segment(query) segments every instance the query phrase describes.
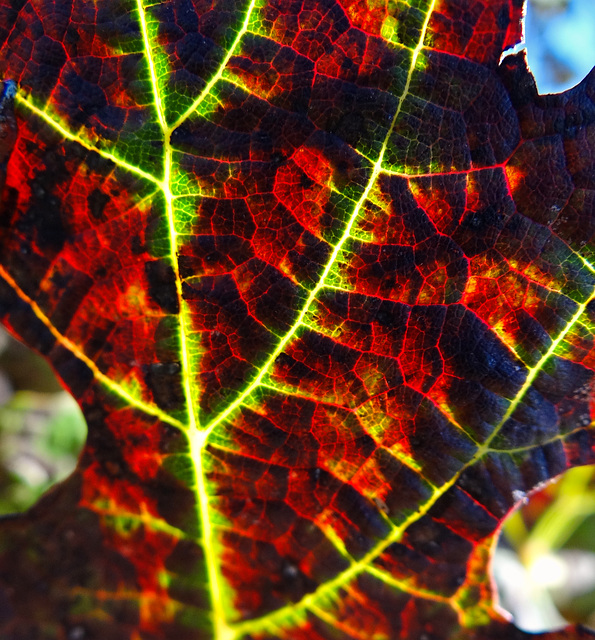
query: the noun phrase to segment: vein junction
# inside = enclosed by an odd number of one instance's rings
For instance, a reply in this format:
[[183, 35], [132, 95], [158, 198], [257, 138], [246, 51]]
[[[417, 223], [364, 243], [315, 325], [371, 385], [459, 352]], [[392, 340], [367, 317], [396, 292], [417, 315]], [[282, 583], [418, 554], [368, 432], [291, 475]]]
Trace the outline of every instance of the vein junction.
[[174, 271], [179, 308], [179, 343], [184, 392], [189, 422], [186, 430], [190, 447], [190, 455], [193, 461], [195, 482], [194, 492], [198, 510], [199, 524], [202, 534], [202, 545], [210, 590], [214, 635], [219, 640], [227, 640], [234, 635], [226, 621], [222, 583], [218, 563], [210, 512], [208, 490], [203, 463], [202, 452], [209, 432], [199, 431], [198, 406], [192, 387], [189, 348], [188, 309], [182, 293], [182, 280], [179, 269], [178, 258], [178, 235], [175, 223], [175, 200], [172, 190], [172, 156], [171, 135], [199, 106], [221, 75], [223, 69], [233, 54], [248, 24], [254, 5], [254, 0], [249, 5], [243, 26], [217, 72], [187, 112], [171, 125], [167, 124], [151, 43], [151, 37], [142, 0], [137, 0], [137, 5], [145, 51], [159, 124], [162, 130], [164, 149], [163, 175], [161, 186], [165, 199], [170, 242], [170, 262]]
[[[426, 35], [430, 18], [438, 0], [432, 0], [426, 14], [418, 43], [412, 53], [408, 74], [388, 131], [367, 182], [317, 283], [310, 292], [294, 324], [279, 341], [257, 375], [237, 398], [207, 424], [201, 424], [197, 399], [191, 379], [189, 310], [182, 293], [182, 278], [178, 266], [179, 235], [176, 229], [176, 197], [172, 189], [174, 174], [172, 133], [193, 115], [223, 77], [227, 65], [239, 48], [242, 38], [248, 31], [257, 0], [251, 0], [246, 9], [244, 19], [235, 38], [216, 71], [195, 100], [172, 124], [168, 123], [152, 44], [154, 37], [142, 0], [136, 0], [140, 26], [156, 114], [163, 140], [163, 162], [160, 176], [153, 175], [100, 148], [82, 136], [73, 134], [59, 121], [52, 118], [26, 98], [17, 95], [18, 103], [44, 121], [66, 139], [77, 142], [87, 149], [114, 163], [117, 167], [155, 184], [163, 194], [170, 242], [169, 261], [174, 271], [179, 308], [179, 344], [185, 401], [188, 408], [188, 424], [183, 424], [154, 407], [141, 403], [106, 377], [78, 347], [56, 332], [36, 304], [21, 291], [15, 281], [0, 266], [0, 274], [30, 306], [61, 343], [91, 368], [97, 380], [135, 406], [186, 432], [195, 469], [194, 490], [202, 532], [202, 542], [210, 587], [214, 629], [217, 640], [230, 640], [246, 634], [285, 625], [292, 620], [296, 621], [307, 610], [317, 613], [322, 602], [363, 572], [382, 573], [371, 565], [385, 549], [400, 539], [407, 528], [426, 514], [441, 496], [452, 487], [466, 469], [477, 462], [490, 451], [490, 444], [506, 421], [510, 418], [545, 364], [583, 314], [588, 303], [595, 298], [595, 294], [577, 309], [576, 313], [535, 367], [531, 368], [524, 383], [510, 404], [502, 419], [476, 453], [449, 481], [435, 490], [431, 498], [399, 526], [393, 526], [390, 534], [358, 561], [352, 561], [350, 567], [296, 603], [256, 620], [234, 624], [227, 624], [224, 606], [224, 590], [217, 560], [218, 554], [210, 513], [208, 488], [203, 467], [202, 453], [212, 431], [231, 417], [260, 386], [267, 386], [267, 377], [275, 362], [295, 337], [300, 327], [305, 326], [308, 314], [321, 291], [330, 286], [327, 280], [348, 241], [380, 175], [391, 172], [382, 168], [389, 142], [409, 91]], [[395, 586], [418, 596], [441, 600], [436, 594], [417, 592], [414, 587], [393, 580]]]

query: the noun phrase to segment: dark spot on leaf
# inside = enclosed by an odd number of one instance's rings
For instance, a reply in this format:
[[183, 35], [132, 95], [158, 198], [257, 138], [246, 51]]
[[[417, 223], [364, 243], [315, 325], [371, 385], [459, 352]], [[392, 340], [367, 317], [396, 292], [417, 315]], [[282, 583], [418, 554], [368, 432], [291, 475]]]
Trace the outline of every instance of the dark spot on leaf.
[[131, 251], [136, 255], [142, 254], [146, 251], [146, 247], [137, 233], [131, 239]]
[[98, 189], [94, 189], [89, 195], [87, 199], [89, 210], [93, 218], [100, 221], [103, 217], [103, 214], [105, 207], [110, 200], [110, 197]]
[[181, 384], [180, 369], [179, 363], [174, 362], [172, 363], [154, 363], [149, 366], [145, 377], [147, 384], [151, 390], [156, 404], [165, 411], [170, 411], [180, 408], [183, 402], [183, 392]]
[[503, 30], [507, 28], [509, 23], [509, 11], [506, 6], [502, 6], [498, 13], [497, 18], [497, 24], [499, 28]]
[[147, 278], [150, 296], [166, 313], [175, 314], [179, 313], [179, 303], [176, 289], [175, 274], [172, 266], [163, 259], [145, 263], [145, 271]]
[[309, 189], [313, 187], [315, 183], [314, 182], [307, 174], [302, 172], [300, 176], [300, 187], [303, 189]]

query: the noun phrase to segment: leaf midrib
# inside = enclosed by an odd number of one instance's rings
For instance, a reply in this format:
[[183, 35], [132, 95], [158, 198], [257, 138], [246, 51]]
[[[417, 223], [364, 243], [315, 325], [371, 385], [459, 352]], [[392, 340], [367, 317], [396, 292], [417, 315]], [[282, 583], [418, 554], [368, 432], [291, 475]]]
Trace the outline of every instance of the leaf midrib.
[[178, 324], [180, 345], [181, 373], [189, 423], [186, 429], [190, 450], [189, 455], [193, 462], [195, 483], [193, 489], [198, 510], [198, 516], [210, 596], [214, 633], [217, 640], [229, 640], [235, 636], [226, 621], [221, 575], [214, 540], [205, 472], [203, 466], [202, 454], [209, 431], [201, 431], [198, 419], [198, 406], [192, 386], [188, 344], [189, 309], [183, 297], [182, 280], [179, 268], [178, 255], [179, 246], [175, 220], [174, 198], [171, 181], [173, 171], [171, 135], [199, 106], [208, 95], [232, 56], [248, 26], [251, 13], [255, 5], [255, 0], [251, 0], [246, 13], [243, 25], [217, 71], [191, 106], [172, 126], [167, 123], [161, 94], [142, 0], [137, 0], [137, 7], [150, 79], [158, 121], [162, 132], [164, 149], [162, 191], [164, 195], [170, 242], [170, 262], [174, 272], [179, 311]]

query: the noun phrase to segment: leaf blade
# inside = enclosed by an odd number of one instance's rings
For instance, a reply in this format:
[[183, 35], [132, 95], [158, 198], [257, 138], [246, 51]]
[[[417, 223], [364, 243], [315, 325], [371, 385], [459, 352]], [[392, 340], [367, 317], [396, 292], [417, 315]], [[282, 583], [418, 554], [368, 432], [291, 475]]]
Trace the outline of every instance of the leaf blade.
[[[491, 588], [477, 577], [488, 568], [487, 544], [518, 494], [577, 462], [592, 462], [593, 434], [584, 426], [590, 392], [588, 357], [570, 343], [584, 341], [595, 284], [588, 256], [556, 216], [558, 188], [549, 180], [565, 147], [531, 130], [536, 100], [521, 58], [515, 58], [518, 90], [502, 79], [514, 63], [499, 64], [502, 48], [519, 38], [520, 2], [478, 3], [460, 33], [455, 2], [406, 3], [392, 14], [350, 3], [329, 3], [328, 13], [298, 12], [283, 3], [252, 3], [235, 13], [222, 5], [110, 5], [121, 24], [110, 34], [98, 19], [96, 36], [81, 47], [89, 59], [77, 61], [72, 42], [55, 32], [55, 45], [43, 40], [58, 60], [55, 89], [15, 58], [8, 67], [33, 94], [46, 97], [43, 109], [21, 96], [20, 106], [43, 122], [25, 121], [11, 166], [7, 205], [14, 226], [2, 238], [8, 257], [1, 273], [14, 293], [2, 293], [9, 325], [26, 333], [31, 311], [39, 326], [29, 339], [48, 355], [85, 408], [91, 436], [79, 471], [56, 495], [77, 523], [95, 513], [100, 551], [84, 552], [99, 584], [103, 559], [125, 558], [129, 570], [110, 591], [92, 586], [82, 620], [94, 634], [207, 637], [394, 637], [400, 634], [511, 634], [490, 608]], [[94, 111], [87, 96], [101, 96], [88, 82], [100, 51], [122, 71], [117, 89], [99, 74], [105, 105]], [[178, 73], [192, 68], [203, 75], [191, 97]], [[192, 45], [205, 59], [186, 63], [182, 32], [187, 25]], [[44, 223], [39, 200], [47, 193], [58, 231]], [[75, 621], [79, 577], [73, 577], [68, 616]], [[75, 100], [64, 94], [75, 78], [88, 84]], [[510, 287], [501, 309], [488, 286]], [[553, 165], [542, 167], [538, 145], [552, 149]], [[49, 633], [66, 633], [64, 623], [37, 621]], [[570, 164], [561, 185], [586, 178]], [[116, 602], [134, 601], [133, 611], [120, 615]], [[18, 257], [23, 245], [36, 257], [29, 263]], [[103, 281], [120, 293], [115, 301], [100, 286]], [[234, 28], [218, 32], [213, 14]], [[71, 312], [59, 298], [60, 291], [70, 291]], [[90, 4], [76, 3], [73, 14], [89, 12]], [[45, 15], [48, 34], [57, 17]], [[466, 569], [475, 560], [475, 584]]]

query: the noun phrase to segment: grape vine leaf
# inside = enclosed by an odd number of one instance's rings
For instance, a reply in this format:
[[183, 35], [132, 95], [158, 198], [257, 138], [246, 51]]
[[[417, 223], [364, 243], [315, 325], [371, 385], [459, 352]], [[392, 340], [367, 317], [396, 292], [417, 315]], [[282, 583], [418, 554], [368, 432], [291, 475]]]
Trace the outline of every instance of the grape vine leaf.
[[[499, 525], [529, 490], [573, 466], [595, 462], [593, 391], [595, 308], [595, 74], [562, 95], [538, 96], [523, 53], [502, 54], [521, 39], [522, 0], [59, 0], [0, 0], [0, 172], [3, 190], [0, 218], [0, 316], [11, 331], [48, 358], [85, 413], [89, 436], [76, 471], [27, 512], [0, 522], [0, 636], [10, 639], [193, 640], [445, 640], [525, 638], [496, 608], [488, 567]], [[541, 634], [550, 639], [594, 637], [582, 628]]]

